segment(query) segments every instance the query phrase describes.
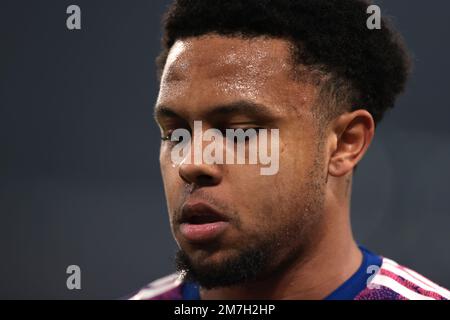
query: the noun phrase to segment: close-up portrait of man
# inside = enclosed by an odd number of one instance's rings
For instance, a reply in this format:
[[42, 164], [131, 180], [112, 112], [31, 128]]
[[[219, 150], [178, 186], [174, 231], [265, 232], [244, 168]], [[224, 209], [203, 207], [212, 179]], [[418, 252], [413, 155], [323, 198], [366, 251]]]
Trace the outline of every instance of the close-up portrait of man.
[[[0, 300], [115, 300], [108, 310], [120, 317], [120, 308], [146, 311], [152, 319], [165, 319], [158, 312], [168, 312], [170, 319], [208, 318], [224, 313], [246, 317], [250, 307], [255, 315], [287, 319], [305, 305], [316, 306], [326, 300], [450, 300], [450, 273], [450, 121], [449, 59], [450, 55], [450, 1], [433, 0], [87, 0], [1, 0], [0, 7], [0, 211], [2, 219], [0, 226]], [[319, 313], [329, 308], [314, 308]]]
[[[152, 283], [131, 297], [137, 299], [449, 299], [450, 292], [411, 270], [356, 243], [353, 236], [350, 219], [350, 204], [353, 175], [375, 136], [376, 129], [386, 111], [394, 107], [396, 99], [404, 89], [410, 70], [410, 57], [400, 35], [383, 19], [379, 29], [371, 30], [366, 22], [368, 3], [360, 0], [235, 0], [225, 1], [179, 0], [173, 3], [164, 17], [163, 51], [157, 59], [160, 75], [160, 89], [154, 113], [162, 135], [160, 162], [172, 233], [179, 247], [176, 259], [178, 272]], [[217, 161], [194, 161], [194, 150], [205, 148], [205, 140], [172, 137], [181, 128], [194, 134], [194, 121], [202, 121], [203, 130], [214, 128], [224, 135], [230, 129], [255, 130], [241, 141], [231, 136], [233, 144], [244, 144], [247, 152], [255, 139], [269, 139], [258, 135], [259, 130], [279, 129], [279, 139], [267, 152], [279, 154], [279, 168], [274, 175], [261, 175], [260, 164], [233, 164]], [[172, 161], [175, 144], [194, 145], [177, 161]], [[223, 146], [224, 140], [215, 137], [210, 140]], [[229, 144], [225, 148], [227, 152], [236, 146]]]

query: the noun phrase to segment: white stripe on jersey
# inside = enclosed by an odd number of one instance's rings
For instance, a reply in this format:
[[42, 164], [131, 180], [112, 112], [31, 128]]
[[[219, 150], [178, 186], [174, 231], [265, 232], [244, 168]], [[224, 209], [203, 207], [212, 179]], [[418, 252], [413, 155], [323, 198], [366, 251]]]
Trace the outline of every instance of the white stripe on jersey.
[[[384, 269], [394, 273], [411, 282], [417, 285], [425, 290], [434, 292], [446, 298], [446, 299], [450, 299], [450, 292], [420, 275], [415, 272], [407, 268], [400, 265], [394, 261], [387, 258], [383, 258], [383, 262], [382, 269]], [[416, 276], [419, 275], [420, 278]]]
[[392, 278], [388, 276], [377, 274], [373, 279], [371, 283], [389, 288], [409, 300], [436, 300], [432, 298], [431, 297], [425, 296], [415, 292], [404, 286]]
[[156, 296], [172, 289], [178, 286], [182, 283], [182, 277], [179, 273], [174, 273], [169, 275], [150, 283], [148, 286], [142, 289], [128, 300], [145, 300], [150, 299]]

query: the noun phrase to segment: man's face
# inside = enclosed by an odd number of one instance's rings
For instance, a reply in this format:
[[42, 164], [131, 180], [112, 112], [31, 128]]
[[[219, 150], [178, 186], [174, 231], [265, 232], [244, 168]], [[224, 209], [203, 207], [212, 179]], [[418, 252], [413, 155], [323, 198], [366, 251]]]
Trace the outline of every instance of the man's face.
[[[260, 277], [281, 269], [286, 262], [301, 257], [317, 232], [323, 203], [326, 174], [323, 150], [319, 147], [318, 126], [311, 108], [316, 96], [316, 87], [293, 80], [290, 58], [289, 43], [279, 39], [256, 38], [250, 39], [210, 35], [176, 41], [170, 52], [162, 77], [157, 106], [156, 117], [164, 137], [179, 127], [193, 131], [193, 121], [202, 120], [204, 130], [211, 128], [225, 129], [252, 128], [279, 129], [279, 171], [273, 175], [261, 175], [261, 164], [189, 164], [185, 162], [174, 164], [170, 155], [175, 143], [163, 140], [160, 151], [160, 161], [172, 232], [180, 249], [178, 256], [179, 268], [185, 270], [191, 278], [206, 287], [225, 286]], [[218, 230], [196, 238], [188, 237], [183, 231], [183, 214], [187, 207], [192, 219], [198, 208], [203, 214], [208, 205], [226, 218]], [[256, 106], [251, 108], [226, 108], [238, 102]], [[208, 222], [200, 219], [188, 223], [201, 224]], [[164, 112], [157, 111], [163, 106]]]

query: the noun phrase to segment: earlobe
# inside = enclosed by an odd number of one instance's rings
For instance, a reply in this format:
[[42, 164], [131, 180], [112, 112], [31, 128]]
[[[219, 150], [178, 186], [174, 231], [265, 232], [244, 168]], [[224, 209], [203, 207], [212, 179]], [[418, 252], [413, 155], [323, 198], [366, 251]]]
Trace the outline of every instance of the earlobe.
[[332, 158], [329, 164], [329, 173], [331, 176], [338, 177], [345, 175], [348, 171], [348, 168], [344, 168], [343, 163], [343, 159], [341, 158]]
[[375, 126], [373, 118], [368, 111], [360, 109], [343, 114], [335, 120], [333, 133], [335, 136], [337, 143], [331, 155], [328, 170], [329, 170], [329, 174], [335, 177], [341, 177], [352, 171], [362, 158], [366, 152], [374, 136]]

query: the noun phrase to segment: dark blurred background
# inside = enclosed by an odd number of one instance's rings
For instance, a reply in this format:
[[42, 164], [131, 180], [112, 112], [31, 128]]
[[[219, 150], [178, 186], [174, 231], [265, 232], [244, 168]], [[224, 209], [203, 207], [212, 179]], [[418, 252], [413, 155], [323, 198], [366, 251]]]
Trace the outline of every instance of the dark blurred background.
[[[45, 0], [40, 1], [2, 0], [0, 6], [0, 299], [44, 298], [73, 299], [112, 299], [122, 297], [152, 280], [172, 272], [175, 245], [170, 232], [158, 161], [159, 131], [152, 119], [152, 109], [158, 90], [153, 61], [160, 48], [160, 18], [170, 1]], [[450, 2], [441, 0], [425, 1], [396, 0], [375, 2], [381, 6], [382, 14], [391, 16], [405, 38], [414, 56], [415, 69], [406, 93], [378, 128], [376, 140], [355, 175], [352, 207], [353, 225], [359, 243], [412, 268], [442, 285], [450, 288], [450, 167], [450, 111], [449, 60]], [[66, 9], [71, 3], [81, 6], [82, 30], [70, 31], [66, 28]], [[73, 264], [81, 266], [81, 290], [66, 289], [66, 267]]]

